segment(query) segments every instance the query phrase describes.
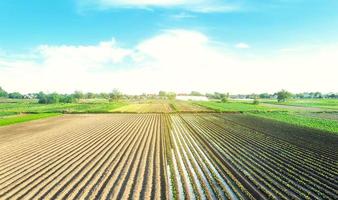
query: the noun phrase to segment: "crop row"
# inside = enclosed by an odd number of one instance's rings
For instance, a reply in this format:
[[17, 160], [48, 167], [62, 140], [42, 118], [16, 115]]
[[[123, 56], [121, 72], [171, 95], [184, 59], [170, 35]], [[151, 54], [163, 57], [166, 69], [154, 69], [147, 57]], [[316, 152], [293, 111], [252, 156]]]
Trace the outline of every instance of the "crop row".
[[297, 198], [328, 199], [337, 197], [337, 192], [334, 178], [337, 172], [337, 166], [335, 166], [333, 160], [323, 160], [317, 155], [275, 138], [272, 138], [258, 132], [239, 125], [230, 121], [223, 119], [221, 115], [214, 116], [208, 115], [182, 115], [186, 122], [193, 127], [197, 136], [202, 138], [210, 144], [212, 144], [213, 148], [231, 165], [236, 168], [241, 175], [242, 175], [268, 198], [285, 199]]
[[[85, 127], [74, 128], [65, 132], [50, 133], [49, 137], [41, 137], [40, 141], [31, 140], [31, 146], [28, 142], [18, 143], [15, 152], [5, 151], [1, 155], [4, 159], [0, 164], [0, 199], [99, 199], [114, 198], [123, 199], [131, 197], [137, 199], [158, 199], [166, 197], [166, 191], [162, 184], [164, 177], [162, 176], [164, 164], [161, 131], [160, 115], [114, 115], [116, 116], [99, 116], [99, 120], [93, 118], [94, 125], [89, 124]], [[15, 145], [15, 141], [9, 141], [4, 145], [8, 146]]]

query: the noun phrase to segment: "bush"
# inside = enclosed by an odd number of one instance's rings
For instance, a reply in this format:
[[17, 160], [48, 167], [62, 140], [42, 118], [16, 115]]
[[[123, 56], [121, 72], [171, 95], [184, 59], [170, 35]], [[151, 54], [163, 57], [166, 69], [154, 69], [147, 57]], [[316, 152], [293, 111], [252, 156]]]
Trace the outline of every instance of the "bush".
[[260, 103], [258, 99], [254, 99], [253, 103], [254, 105], [258, 105]]
[[292, 94], [289, 92], [285, 90], [282, 90], [277, 93], [277, 98], [278, 102], [284, 102], [291, 97], [292, 97]]
[[227, 103], [229, 101], [227, 97], [223, 97], [221, 100], [222, 103]]
[[14, 99], [23, 99], [23, 95], [18, 92], [12, 92], [14, 93], [9, 93], [8, 96], [9, 98]]
[[45, 94], [42, 92], [41, 92], [37, 94], [38, 102], [38, 103], [43, 104], [63, 103], [72, 103], [76, 102], [76, 97], [75, 99], [74, 95], [63, 95], [55, 93], [49, 94]]

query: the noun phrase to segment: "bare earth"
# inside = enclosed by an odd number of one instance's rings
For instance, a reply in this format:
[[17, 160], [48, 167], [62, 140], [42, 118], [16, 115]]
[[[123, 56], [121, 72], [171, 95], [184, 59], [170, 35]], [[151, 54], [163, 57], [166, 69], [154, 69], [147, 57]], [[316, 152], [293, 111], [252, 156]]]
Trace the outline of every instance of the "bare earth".
[[71, 115], [26, 123], [0, 128], [0, 199], [113, 199], [124, 199], [130, 197], [138, 199], [165, 199], [165, 189], [161, 183], [165, 183], [163, 173], [162, 141], [160, 135], [160, 118], [156, 115], [138, 115], [119, 114], [115, 115]]
[[332, 134], [239, 114], [197, 113], [186, 113], [182, 114], [107, 114], [69, 115], [19, 124], [0, 128], [0, 199], [148, 199], [316, 199], [338, 199], [336, 179], [338, 175], [337, 157], [338, 137]]

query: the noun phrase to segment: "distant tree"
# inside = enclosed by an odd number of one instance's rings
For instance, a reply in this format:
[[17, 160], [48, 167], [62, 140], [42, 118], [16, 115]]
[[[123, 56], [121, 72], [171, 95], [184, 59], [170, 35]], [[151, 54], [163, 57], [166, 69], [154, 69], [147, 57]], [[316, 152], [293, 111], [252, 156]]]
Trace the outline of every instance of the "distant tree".
[[89, 92], [85, 94], [85, 98], [88, 99], [92, 99], [96, 98], [96, 94], [91, 92]]
[[123, 96], [123, 95], [118, 89], [114, 89], [110, 94], [109, 92], [109, 101], [119, 101]]
[[97, 95], [99, 98], [109, 99], [109, 94], [107, 93], [101, 93]]
[[271, 97], [271, 95], [267, 93], [261, 93], [260, 95], [259, 93], [259, 98], [263, 99], [267, 99]]
[[73, 97], [76, 99], [83, 99], [85, 95], [80, 91], [76, 91], [73, 93]]
[[23, 99], [23, 95], [18, 92], [12, 92], [14, 93], [9, 93], [8, 96], [8, 98], [15, 99]]
[[191, 91], [190, 95], [193, 96], [203, 96], [200, 92], [196, 91]]
[[0, 97], [8, 97], [8, 93], [3, 89], [2, 88], [1, 86], [0, 89]]
[[315, 92], [314, 94], [314, 98], [322, 98], [322, 94], [319, 92]]
[[59, 101], [62, 103], [72, 103], [76, 102], [76, 100], [73, 95], [63, 95], [61, 96]]
[[170, 100], [175, 100], [176, 98], [176, 93], [172, 92], [168, 92], [167, 94], [167, 98]]
[[276, 93], [278, 102], [284, 102], [292, 96], [293, 95], [289, 92], [285, 90], [282, 90]]
[[159, 91], [159, 96], [161, 97], [165, 97], [166, 96], [166, 92], [164, 91]]
[[305, 97], [304, 93], [298, 93], [295, 95], [296, 97], [297, 98], [303, 99]]
[[224, 94], [220, 94], [221, 101], [222, 103], [226, 103], [229, 102], [230, 94], [228, 93]]
[[48, 104], [59, 103], [61, 98], [61, 95], [60, 95], [56, 93], [52, 93], [52, 94], [47, 95], [47, 102]]
[[254, 101], [253, 99], [253, 104], [256, 105], [258, 105], [260, 103], [258, 99], [259, 95], [257, 95], [253, 97]]
[[48, 103], [47, 99], [47, 95], [42, 92], [40, 92], [35, 96], [37, 96], [38, 102], [38, 103], [43, 104], [47, 104]]
[[225, 103], [229, 102], [228, 98], [224, 97], [221, 99], [222, 104], [223, 103]]

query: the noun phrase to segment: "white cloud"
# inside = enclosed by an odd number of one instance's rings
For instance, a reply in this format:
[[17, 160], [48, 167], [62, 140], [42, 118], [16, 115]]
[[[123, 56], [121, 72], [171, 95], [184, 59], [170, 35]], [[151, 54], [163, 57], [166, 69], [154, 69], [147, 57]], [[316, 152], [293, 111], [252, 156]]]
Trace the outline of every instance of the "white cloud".
[[240, 9], [238, 2], [234, 1], [227, 1], [225, 2], [221, 0], [78, 0], [80, 6], [89, 8], [96, 7], [103, 9], [116, 8], [150, 8], [154, 7], [171, 8], [178, 8], [190, 11], [207, 13], [212, 12], [226, 12], [238, 10]]
[[195, 16], [184, 12], [181, 13], [173, 15], [171, 15], [171, 18], [179, 20], [182, 19], [191, 18], [195, 18]]
[[34, 92], [41, 90], [46, 91], [71, 92], [75, 90], [92, 91], [96, 92], [107, 91], [118, 88], [127, 93], [157, 92], [159, 90], [170, 90], [180, 92], [187, 92], [193, 90], [204, 92], [211, 91], [228, 91], [232, 93], [271, 92], [284, 88], [293, 92], [308, 91], [337, 92], [338, 79], [336, 78], [338, 62], [338, 45], [326, 46], [309, 51], [298, 51], [294, 53], [279, 53], [274, 56], [257, 55], [252, 57], [246, 57], [231, 51], [202, 33], [195, 31], [175, 29], [177, 30], [166, 30], [155, 36], [140, 42], [136, 45], [128, 48], [122, 48], [114, 41], [102, 42], [96, 45], [86, 46], [53, 46], [45, 45], [37, 47], [34, 56], [27, 58], [21, 57], [14, 60], [13, 55], [9, 56], [5, 55], [0, 56], [0, 85], [9, 91]]
[[243, 49], [247, 49], [251, 47], [247, 44], [245, 43], [244, 43], [239, 43], [235, 45], [236, 48]]

